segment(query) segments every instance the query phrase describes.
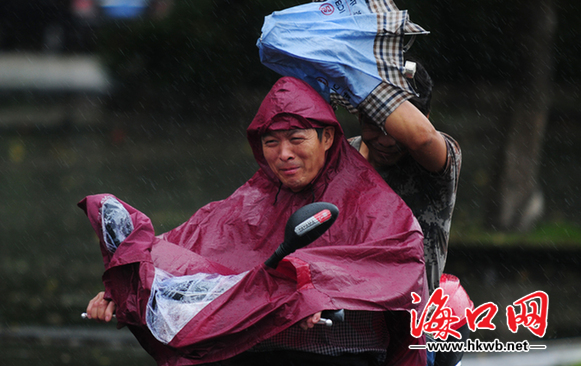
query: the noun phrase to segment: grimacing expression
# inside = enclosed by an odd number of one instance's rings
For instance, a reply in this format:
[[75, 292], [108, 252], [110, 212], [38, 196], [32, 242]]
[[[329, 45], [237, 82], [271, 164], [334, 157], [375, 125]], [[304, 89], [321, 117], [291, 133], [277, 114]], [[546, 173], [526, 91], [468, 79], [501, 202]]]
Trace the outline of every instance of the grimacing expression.
[[368, 159], [371, 164], [376, 167], [381, 166], [387, 166], [396, 164], [408, 151], [391, 136], [384, 133], [376, 124], [365, 121], [361, 125], [361, 136], [363, 141], [369, 150], [369, 154]]
[[304, 188], [317, 176], [319, 172], [324, 166], [326, 157], [325, 152], [332, 146], [334, 137], [334, 127], [328, 126], [323, 129], [322, 138], [319, 139], [316, 129], [301, 129], [270, 131], [262, 136], [262, 148], [265, 159], [271, 169], [283, 184], [294, 192], [299, 192]]

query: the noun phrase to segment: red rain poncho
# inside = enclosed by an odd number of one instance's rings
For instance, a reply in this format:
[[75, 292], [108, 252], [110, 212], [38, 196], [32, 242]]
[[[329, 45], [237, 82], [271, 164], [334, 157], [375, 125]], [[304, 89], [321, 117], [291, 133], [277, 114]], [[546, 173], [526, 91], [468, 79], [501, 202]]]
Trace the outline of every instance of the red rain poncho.
[[[347, 141], [331, 107], [308, 84], [287, 76], [277, 82], [266, 97], [247, 131], [249, 141], [260, 168], [252, 178], [225, 200], [213, 202], [200, 209], [184, 224], [158, 237], [144, 214], [125, 204], [132, 218], [134, 230], [112, 256], [101, 244], [106, 271], [103, 276], [107, 295], [116, 303], [118, 322], [129, 326], [144, 348], [162, 365], [200, 364], [229, 358], [278, 333], [311, 314], [327, 309], [388, 311], [390, 340], [387, 364], [426, 365], [425, 352], [407, 349], [409, 344], [421, 344], [425, 340], [411, 337], [409, 310], [415, 309], [421, 312], [425, 303], [412, 304], [411, 292], [417, 292], [424, 300], [428, 298], [423, 259], [422, 231], [409, 209]], [[204, 308], [176, 334], [167, 345], [157, 340], [146, 326], [146, 309], [157, 267], [177, 276], [201, 272], [228, 275], [248, 272], [239, 282]], [[280, 184], [263, 157], [260, 137], [268, 129], [319, 127], [323, 125], [335, 126], [334, 143], [328, 151], [324, 168], [311, 184], [296, 194]], [[333, 226], [313, 243], [285, 258], [275, 271], [262, 264], [283, 240], [286, 220], [299, 208], [314, 201], [331, 202], [339, 208], [339, 215]], [[105, 195], [88, 196], [80, 203], [103, 243], [99, 210]]]

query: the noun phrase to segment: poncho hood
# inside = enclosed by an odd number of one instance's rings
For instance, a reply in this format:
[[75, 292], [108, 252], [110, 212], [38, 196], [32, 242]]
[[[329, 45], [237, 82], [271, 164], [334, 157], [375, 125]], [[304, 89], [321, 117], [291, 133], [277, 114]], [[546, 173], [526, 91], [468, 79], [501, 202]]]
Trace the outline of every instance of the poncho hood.
[[[423, 258], [423, 238], [419, 225], [406, 205], [346, 140], [330, 106], [306, 84], [291, 78], [282, 78], [271, 90], [248, 129], [248, 138], [260, 167], [253, 177], [226, 199], [207, 204], [182, 225], [158, 237], [154, 237], [152, 224], [145, 215], [127, 204], [135, 229], [112, 255], [103, 250], [105, 273], [103, 278], [107, 294], [118, 304], [117, 320], [130, 327], [145, 349], [155, 357], [160, 366], [200, 364], [222, 360], [240, 353], [292, 326], [307, 316], [327, 308], [390, 313], [388, 365], [425, 365], [425, 352], [407, 349], [409, 344], [422, 344], [424, 339], [411, 339], [409, 310], [421, 311], [428, 296]], [[181, 328], [167, 344], [159, 342], [152, 334], [146, 320], [146, 309], [159, 268], [176, 277], [203, 272], [224, 275], [245, 274], [239, 282], [208, 305]], [[262, 157], [260, 136], [270, 128], [281, 129], [297, 126], [328, 126], [335, 126], [334, 144], [327, 152], [327, 163], [309, 188], [295, 193], [281, 185]], [[331, 228], [311, 244], [286, 257], [275, 271], [262, 264], [284, 239], [285, 223], [294, 211], [314, 201], [330, 202], [339, 208], [339, 216]], [[80, 203], [101, 239], [99, 211], [105, 195], [88, 196]], [[412, 292], [419, 294], [424, 302], [412, 304]]]
[[[337, 120], [333, 108], [312, 87], [305, 82], [292, 77], [283, 77], [276, 82], [262, 102], [256, 115], [247, 130], [247, 137], [255, 158], [261, 168], [269, 179], [275, 182], [279, 181], [269, 167], [263, 155], [261, 138], [267, 131], [320, 128], [331, 126], [335, 128], [334, 143], [327, 152], [326, 162], [322, 172], [333, 171], [337, 161], [337, 156], [340, 151], [344, 134], [340, 124]], [[316, 183], [320, 176], [311, 183]]]

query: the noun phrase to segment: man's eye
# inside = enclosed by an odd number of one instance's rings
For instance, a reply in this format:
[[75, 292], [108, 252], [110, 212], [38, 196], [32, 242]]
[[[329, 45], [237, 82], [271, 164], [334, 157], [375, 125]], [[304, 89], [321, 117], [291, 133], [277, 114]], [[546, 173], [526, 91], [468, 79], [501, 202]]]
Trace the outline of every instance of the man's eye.
[[294, 137], [290, 139], [291, 141], [291, 142], [295, 143], [299, 143], [305, 140], [303, 137]]
[[276, 140], [265, 140], [263, 143], [264, 145], [268, 147], [272, 147], [276, 145]]

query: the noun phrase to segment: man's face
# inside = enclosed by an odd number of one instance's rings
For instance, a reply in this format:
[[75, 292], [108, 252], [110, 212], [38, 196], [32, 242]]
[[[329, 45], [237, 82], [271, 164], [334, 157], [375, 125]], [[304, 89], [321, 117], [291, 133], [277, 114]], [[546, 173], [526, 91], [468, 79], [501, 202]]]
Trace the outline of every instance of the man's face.
[[303, 129], [272, 131], [262, 136], [262, 146], [264, 156], [270, 168], [284, 185], [290, 188], [293, 192], [297, 192], [303, 189], [314, 179], [325, 164], [325, 152], [332, 146], [334, 135], [334, 127], [329, 126], [324, 128], [322, 139], [320, 140], [315, 129]]
[[391, 136], [384, 133], [375, 123], [364, 122], [360, 125], [362, 126], [361, 135], [363, 141], [369, 149], [368, 161], [375, 167], [384, 166], [388, 166], [396, 164], [407, 152], [405, 148], [400, 144]]

